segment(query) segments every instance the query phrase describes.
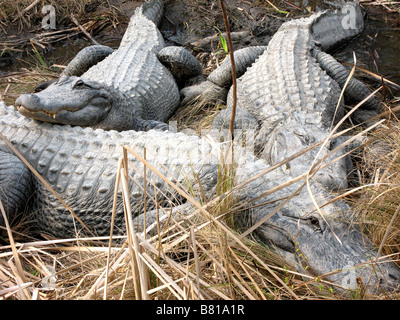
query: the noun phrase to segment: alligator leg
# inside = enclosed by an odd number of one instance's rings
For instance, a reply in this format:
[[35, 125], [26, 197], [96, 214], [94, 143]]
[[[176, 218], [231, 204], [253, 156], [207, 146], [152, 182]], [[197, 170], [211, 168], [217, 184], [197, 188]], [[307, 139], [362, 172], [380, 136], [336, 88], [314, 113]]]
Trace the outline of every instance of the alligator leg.
[[226, 103], [226, 99], [228, 92], [227, 88], [221, 87], [217, 85], [210, 81], [206, 80], [198, 84], [183, 88], [180, 92], [181, 100], [181, 105], [184, 106], [197, 102], [203, 103], [205, 104], [209, 103], [213, 104]]
[[[18, 214], [23, 213], [26, 209], [28, 201], [32, 194], [32, 178], [30, 170], [26, 166], [18, 157], [11, 153], [1, 150], [0, 151], [0, 199], [6, 213], [8, 220], [10, 223], [16, 218]], [[0, 223], [4, 225], [3, 215], [0, 213]]]
[[[188, 104], [197, 99], [204, 102], [221, 100], [225, 101], [228, 92], [227, 88], [232, 84], [232, 66], [230, 57], [228, 56], [223, 63], [208, 76], [207, 80], [197, 85], [187, 87], [181, 90], [182, 105]], [[266, 49], [266, 47], [259, 47], [250, 47], [238, 50], [234, 52], [235, 66], [236, 77], [242, 76], [246, 71]]]
[[[236, 108], [236, 113], [235, 118], [234, 129], [243, 130], [248, 130], [252, 129], [257, 130], [259, 125], [257, 120], [254, 115], [247, 111], [241, 108]], [[229, 129], [230, 121], [232, 113], [232, 107], [228, 107], [217, 114], [213, 121], [212, 125], [212, 129]]]
[[[339, 84], [340, 88], [343, 88], [349, 75], [349, 71], [341, 64], [330, 55], [322, 51], [314, 50], [314, 55], [322, 69], [326, 71], [329, 76]], [[351, 78], [345, 90], [344, 95], [346, 103], [351, 104], [356, 104], [360, 102], [365, 98], [371, 94], [370, 90], [360, 81], [354, 78]], [[360, 123], [366, 122], [377, 115], [379, 111], [379, 106], [374, 97], [371, 97], [358, 108], [354, 113], [352, 117], [355, 122]]]
[[[234, 52], [235, 68], [236, 77], [238, 78], [246, 72], [247, 68], [251, 66], [261, 54], [263, 54], [267, 47], [263, 46], [254, 46], [241, 49]], [[208, 76], [207, 80], [212, 82], [217, 85], [221, 87], [229, 87], [232, 83], [232, 66], [230, 56], [228, 56], [221, 65]]]
[[64, 70], [63, 74], [69, 76], [80, 76], [90, 68], [96, 64], [101, 61], [109, 55], [115, 51], [111, 48], [103, 45], [93, 45], [82, 49], [68, 65], [66, 69]]
[[[68, 65], [61, 75], [70, 76], [80, 76], [93, 66], [99, 62], [103, 60], [115, 50], [107, 46], [101, 45], [94, 45], [82, 49]], [[37, 86], [34, 90], [35, 92], [39, 92], [45, 89], [50, 85], [59, 79], [53, 79], [45, 82]]]
[[140, 131], [148, 131], [153, 129], [159, 131], [173, 131], [173, 129], [167, 124], [163, 122], [154, 120], [145, 120], [137, 118], [135, 121], [135, 129], [133, 130]]
[[189, 51], [182, 47], [174, 46], [169, 46], [164, 48], [158, 52], [157, 56], [160, 62], [164, 64], [169, 70], [177, 81], [189, 79], [195, 77], [202, 76], [203, 72], [201, 64], [199, 62]]

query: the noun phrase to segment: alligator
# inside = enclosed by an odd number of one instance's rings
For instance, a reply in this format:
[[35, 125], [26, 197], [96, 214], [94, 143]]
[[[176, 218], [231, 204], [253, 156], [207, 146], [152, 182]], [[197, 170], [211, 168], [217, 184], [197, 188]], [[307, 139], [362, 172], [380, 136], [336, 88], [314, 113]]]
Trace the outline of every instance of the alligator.
[[165, 45], [163, 38], [157, 26], [161, 19], [163, 12], [163, 0], [149, 0], [136, 9], [135, 13], [131, 18], [129, 24], [118, 49], [114, 51], [106, 46], [93, 46], [83, 49], [70, 63], [58, 79], [38, 86], [35, 93], [29, 94], [24, 94], [17, 98], [15, 105], [21, 114], [34, 119], [53, 123], [95, 127], [107, 130], [148, 130], [152, 128], [166, 129], [169, 127], [164, 122], [171, 116], [180, 103], [179, 88], [175, 76], [181, 81], [186, 78], [195, 77], [202, 73], [201, 65], [184, 47], [169, 47]]
[[[48, 234], [60, 238], [91, 234], [109, 237], [112, 216], [113, 200], [119, 158], [123, 154], [122, 147], [126, 145], [143, 157], [146, 148], [146, 159], [169, 179], [186, 190], [202, 190], [206, 198], [212, 199], [217, 183], [220, 161], [218, 148], [204, 137], [190, 136], [180, 132], [166, 131], [161, 134], [157, 130], [141, 131], [132, 130], [121, 132], [40, 122], [24, 117], [12, 108], [0, 102], [0, 132], [37, 171], [69, 207], [75, 216], [58, 199], [26, 166], [5, 142], [0, 143], [1, 200], [10, 221], [18, 220], [20, 213], [28, 214], [32, 233]], [[307, 266], [317, 275], [339, 271], [325, 278], [347, 288], [356, 289], [356, 276], [363, 280], [366, 288], [393, 290], [400, 285], [400, 271], [394, 263], [382, 260], [372, 266], [368, 262], [376, 256], [376, 252], [368, 240], [364, 238], [356, 227], [351, 225], [351, 211], [347, 204], [340, 200], [334, 201], [333, 195], [312, 180], [311, 188], [320, 203], [328, 202], [323, 208], [324, 218], [317, 213], [306, 189], [298, 191], [301, 181], [274, 192], [269, 192], [292, 178], [280, 170], [272, 170], [266, 160], [260, 159], [236, 146], [236, 183], [244, 185], [233, 195], [241, 201], [253, 201], [250, 209], [246, 209], [238, 216], [238, 220], [264, 219], [283, 204], [281, 208], [256, 230], [259, 239], [281, 251], [290, 263], [297, 263], [299, 248], [307, 260]], [[138, 220], [143, 209], [144, 190], [143, 162], [130, 155], [129, 178], [132, 212]], [[159, 204], [164, 199], [180, 204], [181, 200], [165, 181], [147, 170], [146, 189], [149, 196], [147, 201], [148, 211], [156, 206], [150, 199], [157, 194]], [[123, 234], [125, 229], [123, 201], [120, 193], [117, 198], [114, 222], [114, 234]], [[251, 177], [255, 177], [251, 183], [245, 183]]]
[[[347, 242], [342, 244], [335, 238], [333, 230], [345, 238], [346, 228], [342, 223], [333, 222], [339, 211], [344, 211], [349, 220], [351, 209], [344, 204], [337, 201], [333, 207], [320, 209], [321, 204], [328, 203], [330, 193], [347, 187], [347, 178], [351, 165], [346, 149], [340, 145], [346, 145], [349, 137], [341, 136], [331, 139], [332, 129], [344, 116], [344, 101], [340, 97], [343, 89], [346, 104], [356, 104], [366, 100], [350, 115], [355, 123], [373, 125], [379, 111], [379, 105], [367, 87], [357, 79], [351, 78], [346, 85], [350, 73], [329, 54], [361, 33], [364, 27], [364, 16], [358, 2], [346, 2], [338, 9], [321, 11], [307, 18], [296, 19], [284, 23], [270, 41], [267, 47], [249, 47], [234, 52], [237, 81], [237, 102], [234, 131], [234, 135], [254, 139], [254, 151], [271, 166], [286, 162], [271, 179], [281, 183], [307, 174], [318, 163], [319, 168], [308, 181], [308, 192], [297, 185], [291, 192], [300, 192], [301, 196], [297, 197], [262, 224], [264, 211], [256, 211], [246, 217], [245, 226], [258, 226], [254, 233], [264, 242], [274, 243], [291, 260], [294, 252], [293, 238], [300, 243], [301, 252], [310, 257], [320, 256], [317, 268], [318, 272], [329, 272], [333, 264], [339, 269], [344, 268], [347, 252], [354, 256], [348, 266], [354, 266], [355, 259], [360, 262], [358, 254], [365, 255], [366, 251], [349, 249]], [[182, 103], [187, 104], [198, 99], [204, 101], [227, 98], [227, 108], [219, 113], [214, 120], [210, 133], [214, 134], [216, 139], [221, 139], [221, 129], [225, 135], [231, 120], [233, 97], [232, 78], [231, 62], [229, 56], [221, 66], [211, 73], [205, 82], [181, 90]], [[285, 160], [319, 142], [323, 147], [314, 149], [289, 161]], [[309, 223], [309, 228], [316, 228], [311, 236], [298, 222]], [[284, 199], [288, 193], [287, 189], [283, 192], [274, 194], [275, 199]], [[307, 237], [312, 237], [318, 241], [303, 245]], [[310, 215], [312, 203], [316, 204], [313, 209], [321, 214]], [[362, 239], [353, 234], [351, 242], [358, 242]], [[275, 202], [271, 207], [271, 212], [276, 206]]]
[[[379, 105], [367, 87], [357, 79], [351, 78], [346, 86], [349, 72], [328, 53], [351, 40], [361, 33], [364, 27], [364, 16], [358, 2], [346, 2], [338, 9], [321, 11], [306, 18], [296, 19], [283, 23], [266, 47], [251, 47], [238, 50], [234, 53], [237, 82], [237, 103], [234, 129], [240, 132], [238, 136], [249, 135], [254, 139], [254, 151], [271, 165], [278, 163], [309, 147], [315, 143], [329, 140], [321, 150], [315, 149], [289, 162], [280, 169], [286, 176], [294, 178], [304, 174], [326, 154], [331, 155], [321, 163], [321, 169], [313, 177], [314, 181], [331, 191], [347, 188], [347, 176], [351, 167], [351, 162], [345, 154], [345, 147], [338, 153], [330, 152], [346, 141], [348, 137], [340, 136], [330, 141], [329, 137], [334, 133], [332, 129], [344, 116], [344, 101], [340, 97], [343, 88], [346, 103], [357, 103], [366, 100], [352, 115], [354, 121], [360, 123], [374, 124], [373, 118], [378, 115]], [[202, 83], [181, 90], [182, 102], [187, 104], [196, 99], [206, 100], [210, 97], [224, 100], [227, 95], [227, 108], [219, 113], [214, 119], [211, 132], [220, 139], [221, 131], [226, 134], [230, 121], [232, 112], [233, 88], [227, 89], [232, 83], [232, 70], [230, 57]]]
[[[237, 101], [238, 123], [245, 118], [247, 125], [253, 125], [259, 136], [257, 140], [262, 144], [278, 124], [291, 118], [298, 109], [304, 110], [309, 109], [325, 110], [321, 120], [327, 128], [331, 125], [331, 116], [328, 112], [337, 112], [336, 120], [342, 119], [345, 105], [341, 101], [336, 111], [332, 106], [336, 106], [341, 89], [345, 87], [344, 95], [346, 104], [356, 104], [371, 94], [370, 90], [361, 82], [354, 78], [344, 87], [349, 74], [346, 68], [334, 59], [329, 53], [339, 48], [360, 34], [364, 28], [364, 17], [358, 2], [346, 2], [340, 9], [322, 11], [307, 18], [294, 19], [282, 24], [267, 46], [243, 48], [234, 52], [237, 82]], [[205, 82], [181, 90], [182, 104], [187, 104], [198, 98], [205, 100], [210, 97], [226, 100], [227, 88], [231, 87], [228, 94], [227, 109], [219, 113], [214, 122], [214, 128], [229, 124], [232, 101], [232, 89], [231, 62], [229, 56], [223, 64], [210, 74]], [[357, 124], [367, 122], [378, 114], [379, 106], [374, 97], [370, 97], [364, 104], [353, 113], [352, 118]]]
[[[15, 154], [6, 142], [0, 144], [1, 201], [7, 213], [8, 220], [13, 221], [23, 212], [31, 215], [32, 230], [62, 238], [85, 234], [110, 235], [116, 173], [123, 146], [127, 145], [143, 157], [146, 149], [146, 160], [169, 179], [187, 191], [199, 189], [206, 199], [211, 199], [217, 186], [220, 164], [220, 150], [205, 137], [190, 136], [179, 132], [168, 131], [161, 133], [155, 130], [143, 131], [130, 130], [121, 132], [67, 125], [57, 125], [33, 120], [23, 116], [12, 108], [0, 103], [0, 132], [21, 155]], [[288, 118], [289, 110], [284, 110], [276, 115], [288, 117], [277, 124], [269, 134], [265, 150], [269, 150], [269, 157], [259, 158], [239, 146], [235, 146], [235, 176], [238, 187], [234, 195], [243, 203], [249, 202], [237, 216], [238, 221], [251, 228], [260, 241], [272, 246], [294, 265], [305, 272], [311, 271], [316, 276], [326, 275], [324, 279], [335, 282], [346, 289], [356, 289], [360, 281], [371, 293], [398, 289], [400, 282], [400, 270], [393, 262], [382, 258], [373, 263], [377, 253], [373, 246], [352, 222], [351, 208], [331, 192], [334, 186], [340, 186], [344, 183], [347, 164], [340, 158], [333, 165], [327, 162], [325, 168], [314, 172], [314, 166], [321, 157], [315, 157], [315, 153], [309, 152], [297, 158], [293, 157], [275, 168], [275, 163], [327, 137], [326, 125], [333, 122], [332, 104], [317, 105], [310, 109], [296, 108]], [[145, 183], [148, 196], [180, 203], [180, 199], [164, 180], [147, 172], [147, 178], [143, 179], [143, 163], [136, 157], [130, 156], [129, 183], [133, 213], [138, 219], [143, 209], [143, 187]], [[115, 233], [124, 233], [124, 211], [122, 198], [119, 193], [115, 207]], [[326, 153], [335, 156], [344, 151], [340, 147], [341, 139], [329, 139], [329, 143], [321, 144], [319, 155]], [[65, 202], [71, 211], [30, 171], [20, 157], [25, 158]], [[299, 21], [305, 31], [311, 19], [324, 24], [324, 17], [329, 21], [334, 17], [330, 10]], [[328, 77], [313, 60], [307, 64], [315, 76], [322, 74], [321, 79]], [[331, 81], [332, 89], [321, 92], [318, 96], [320, 100], [339, 87]], [[302, 174], [307, 183], [300, 179], [287, 183]], [[147, 204], [150, 209], [156, 205], [149, 200]], [[244, 116], [248, 115], [247, 110], [239, 109]], [[313, 89], [325, 88], [321, 80], [321, 85]], [[325, 45], [320, 39], [319, 49]]]

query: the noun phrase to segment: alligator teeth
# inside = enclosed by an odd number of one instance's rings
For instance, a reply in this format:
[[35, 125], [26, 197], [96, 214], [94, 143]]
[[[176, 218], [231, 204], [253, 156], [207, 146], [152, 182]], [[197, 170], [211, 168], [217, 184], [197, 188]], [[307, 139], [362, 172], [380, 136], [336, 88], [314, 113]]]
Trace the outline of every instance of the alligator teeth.
[[52, 117], [54, 120], [56, 118], [56, 114], [52, 114], [47, 112], [43, 112], [49, 117]]

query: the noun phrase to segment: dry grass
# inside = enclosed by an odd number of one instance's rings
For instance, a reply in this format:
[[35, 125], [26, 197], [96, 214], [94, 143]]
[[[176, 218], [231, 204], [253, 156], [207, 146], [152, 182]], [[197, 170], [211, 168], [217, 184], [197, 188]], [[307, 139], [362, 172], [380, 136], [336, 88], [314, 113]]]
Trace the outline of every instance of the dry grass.
[[377, 247], [381, 249], [383, 254], [393, 255], [393, 258], [398, 260], [400, 248], [400, 217], [398, 213], [400, 205], [400, 152], [399, 148], [400, 142], [400, 124], [398, 120], [394, 120], [387, 124], [387, 126], [376, 131], [370, 136], [362, 152], [357, 157], [357, 168], [360, 185], [369, 186], [357, 193], [356, 197], [349, 199], [352, 203], [357, 219], [361, 221], [363, 229]]
[[[44, 6], [50, 4], [46, 1], [42, 0], [21, 0], [19, 1], [8, 0], [0, 2], [0, 26], [7, 35], [7, 28], [10, 26], [17, 26], [19, 31], [30, 30], [38, 26], [43, 18], [43, 14], [41, 11]], [[107, 3], [103, 5], [103, 1], [93, 0], [85, 0], [81, 1], [71, 0], [60, 0], [52, 2], [52, 4], [55, 8], [57, 13], [57, 24], [64, 25], [74, 25], [71, 21], [71, 15], [76, 16], [79, 20], [81, 19], [86, 23], [91, 17], [90, 12], [96, 11], [98, 7], [104, 8], [104, 13], [110, 8]], [[111, 18], [107, 21], [114, 21]]]
[[378, 6], [383, 8], [389, 13], [396, 13], [400, 14], [400, 4], [398, 1], [384, 0], [360, 0], [360, 3], [367, 6], [369, 5], [372, 6]]
[[[14, 242], [9, 228], [10, 244], [0, 248], [0, 298], [7, 299], [177, 299], [240, 299], [253, 300], [276, 299], [339, 299], [348, 297], [333, 291], [335, 285], [324, 280], [324, 275], [299, 274], [280, 256], [271, 249], [249, 237], [242, 237], [246, 230], [239, 234], [234, 226], [230, 223], [238, 212], [237, 208], [245, 204], [236, 202], [235, 192], [257, 177], [236, 185], [234, 171], [225, 169], [219, 174], [218, 191], [214, 198], [202, 204], [180, 186], [166, 179], [156, 168], [133, 150], [126, 148], [117, 171], [118, 185], [123, 194], [126, 218], [126, 235], [118, 238], [119, 242], [110, 242], [108, 237], [101, 238], [95, 237], [53, 240], [23, 240], [19, 234], [19, 242]], [[180, 209], [172, 215], [168, 209], [159, 208], [154, 221], [138, 229], [132, 222], [128, 185], [128, 180], [133, 178], [126, 175], [125, 165], [139, 172], [144, 168], [133, 168], [126, 155], [131, 154], [145, 165], [147, 171], [162, 179], [190, 205], [191, 210]], [[158, 203], [148, 194], [149, 202]], [[380, 299], [381, 297], [368, 296], [368, 298]], [[264, 174], [275, 169], [270, 167]], [[275, 167], [284, 164], [286, 160]]]
[[[235, 197], [228, 196], [234, 177], [220, 174], [220, 195], [203, 206], [178, 186], [169, 181], [155, 168], [132, 150], [126, 149], [144, 163], [148, 169], [163, 179], [193, 207], [193, 211], [182, 216], [178, 213], [169, 216], [166, 223], [160, 222], [163, 211], [161, 207], [153, 228], [158, 229], [154, 236], [148, 235], [150, 227], [146, 227], [146, 234], [138, 232], [132, 224], [127, 183], [128, 178], [122, 165], [127, 162], [121, 161], [117, 172], [125, 203], [127, 236], [122, 237], [122, 245], [111, 243], [107, 244], [108, 238], [81, 238], [58, 240], [26, 241], [22, 244], [14, 243], [9, 229], [10, 245], [1, 247], [0, 262], [0, 297], [4, 299], [241, 299], [259, 300], [266, 299], [322, 298], [329, 299], [337, 297], [329, 291], [330, 285], [322, 281], [316, 284], [314, 277], [299, 274], [278, 255], [263, 245], [250, 238], [242, 238], [226, 224], [230, 216], [235, 213]], [[232, 181], [226, 184], [226, 180]]]
[[[0, 247], [0, 299], [209, 299], [340, 299], [349, 297], [330, 291], [336, 286], [323, 280], [323, 275], [312, 276], [296, 272], [281, 256], [250, 237], [241, 237], [231, 222], [237, 213], [238, 203], [232, 192], [240, 187], [235, 185], [234, 172], [226, 169], [220, 172], [218, 194], [204, 204], [197, 201], [195, 197], [170, 181], [165, 181], [192, 206], [191, 210], [169, 216], [169, 210], [160, 209], [153, 225], [154, 235], [139, 232], [131, 222], [128, 192], [126, 188], [127, 177], [122, 162], [116, 173], [121, 181], [119, 186], [125, 196], [126, 222], [127, 234], [116, 242], [109, 242], [109, 238], [90, 237], [86, 238], [36, 240], [23, 235], [23, 228], [8, 230], [7, 245]], [[396, 212], [400, 205], [399, 201], [400, 191], [398, 187], [400, 163], [399, 157], [400, 125], [395, 123], [390, 126], [391, 134], [384, 130], [374, 132], [371, 136], [383, 140], [390, 150], [371, 159], [372, 149], [368, 145], [364, 149], [363, 160], [358, 168], [360, 185], [375, 185], [356, 193], [350, 191], [357, 218], [378, 248], [382, 244], [382, 254], [399, 254], [399, 218]], [[30, 91], [38, 83], [58, 75], [50, 71], [42, 72], [39, 67], [32, 66], [23, 73], [12, 74], [0, 79], [0, 91], [10, 105], [21, 92]], [[194, 129], [197, 133], [211, 124], [210, 105], [199, 104], [180, 111], [177, 118], [181, 127]], [[157, 169], [135, 154], [154, 175], [160, 175]], [[32, 1], [18, 1], [19, 11], [27, 7]], [[169, 218], [161, 222], [162, 216], [168, 214]], [[381, 296], [369, 296], [370, 299], [381, 299]], [[223, 195], [230, 195], [221, 201]], [[20, 24], [28, 23], [21, 19]]]
[[48, 80], [57, 78], [59, 76], [59, 72], [51, 69], [44, 68], [38, 65], [27, 64], [27, 68], [23, 68], [17, 72], [12, 72], [0, 77], [0, 100], [4, 101], [8, 105], [14, 105], [16, 98], [23, 93], [32, 92], [35, 87], [40, 83], [44, 82]]
[[112, 5], [107, 1], [92, 0], [76, 1], [64, 0], [53, 2], [52, 3], [56, 13], [56, 30], [49, 29], [45, 31], [42, 27], [42, 21], [45, 15], [42, 12], [42, 8], [49, 3], [43, 0], [27, 0], [17, 1], [8, 0], [0, 2], [0, 58], [13, 60], [16, 55], [18, 59], [34, 48], [39, 56], [51, 50], [53, 45], [67, 41], [69, 42], [79, 36], [83, 36], [93, 43], [98, 44], [93, 37], [101, 32], [109, 34], [115, 34], [117, 38], [122, 34], [118, 28], [120, 24], [125, 25], [130, 19], [117, 7]]
[[209, 103], [206, 101], [195, 101], [177, 110], [175, 114], [169, 121], [176, 121], [179, 129], [180, 127], [180, 131], [184, 130], [188, 133], [193, 133], [201, 136], [202, 131], [210, 129], [212, 122], [215, 117], [222, 109], [226, 108], [226, 106], [222, 104]]

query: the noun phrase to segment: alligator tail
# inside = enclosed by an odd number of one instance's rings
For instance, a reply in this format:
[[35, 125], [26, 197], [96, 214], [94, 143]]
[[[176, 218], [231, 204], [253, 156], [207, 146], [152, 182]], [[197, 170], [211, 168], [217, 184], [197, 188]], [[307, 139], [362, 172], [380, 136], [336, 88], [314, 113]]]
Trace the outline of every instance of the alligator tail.
[[147, 49], [151, 49], [155, 53], [159, 52], [165, 45], [163, 37], [158, 29], [158, 25], [160, 22], [163, 15], [163, 0], [150, 0], [145, 2], [139, 7], [136, 9], [135, 13], [131, 18], [129, 24], [121, 41], [120, 46], [121, 47], [134, 42], [138, 44], [140, 43], [144, 43]]
[[[243, 75], [246, 71], [268, 47], [262, 46], [253, 46], [246, 48], [240, 49], [234, 52], [235, 68], [237, 78]], [[209, 75], [207, 79], [217, 85], [221, 87], [229, 87], [232, 83], [232, 67], [229, 55], [224, 61], [220, 67], [215, 70]]]
[[149, 0], [142, 4], [138, 9], [143, 15], [158, 26], [160, 23], [162, 16], [163, 16], [164, 4], [163, 0]]
[[[25, 212], [25, 206], [32, 194], [32, 176], [30, 171], [18, 157], [8, 151], [3, 150], [3, 144], [1, 144], [0, 151], [0, 182], [1, 186], [0, 191], [0, 201], [6, 213], [8, 221], [9, 221], [11, 225], [14, 219], [18, 218], [18, 214]], [[4, 225], [4, 217], [0, 213], [0, 225]]]

